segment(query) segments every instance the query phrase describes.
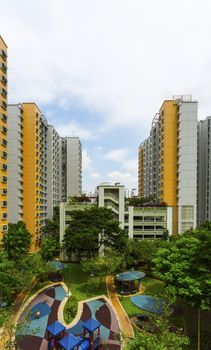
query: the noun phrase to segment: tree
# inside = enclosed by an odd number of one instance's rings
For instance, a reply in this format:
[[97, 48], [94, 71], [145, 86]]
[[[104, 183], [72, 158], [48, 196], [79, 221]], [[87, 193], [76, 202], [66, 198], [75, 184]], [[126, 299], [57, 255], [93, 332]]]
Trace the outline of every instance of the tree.
[[53, 208], [53, 215], [52, 219], [48, 219], [45, 221], [45, 225], [42, 229], [42, 233], [44, 237], [49, 236], [50, 236], [56, 240], [58, 243], [59, 241], [59, 223], [60, 219], [59, 212], [59, 208], [58, 206]]
[[102, 282], [102, 278], [105, 276], [115, 273], [120, 267], [123, 261], [123, 256], [119, 256], [118, 253], [110, 250], [108, 250], [106, 255], [104, 256], [100, 256], [93, 258], [95, 259], [87, 260], [82, 260], [82, 264], [83, 270], [90, 273], [90, 274], [94, 274], [95, 276], [99, 276], [100, 280], [99, 285], [100, 288]]
[[114, 213], [110, 209], [104, 208], [100, 208], [96, 206], [92, 206], [83, 210], [76, 210], [71, 212], [71, 220], [67, 229], [64, 236], [64, 242], [63, 247], [67, 255], [70, 259], [73, 252], [80, 256], [85, 252], [90, 257], [94, 256], [98, 250], [99, 246], [110, 247], [118, 250], [123, 252], [126, 242], [126, 236], [125, 231], [121, 230], [119, 226], [119, 222], [114, 218]]
[[175, 242], [171, 242], [166, 248], [161, 249], [157, 252], [156, 257], [153, 261], [155, 265], [155, 269], [160, 278], [166, 282], [167, 289], [170, 295], [185, 298], [190, 305], [198, 309], [198, 349], [200, 349], [200, 310], [209, 310], [211, 307], [211, 236], [209, 231], [201, 229], [202, 230], [191, 230], [180, 236]]
[[128, 264], [133, 266], [134, 263], [141, 264], [146, 264], [148, 269], [149, 270], [150, 270], [152, 265], [152, 261], [156, 254], [156, 253], [160, 247], [165, 246], [169, 243], [168, 242], [159, 240], [144, 240], [130, 239], [127, 241], [127, 245], [125, 251], [125, 258]]
[[8, 254], [8, 257], [16, 261], [21, 259], [22, 257], [28, 253], [30, 246], [31, 240], [31, 236], [29, 232], [26, 227], [25, 223], [21, 221], [18, 222], [14, 224], [10, 223], [8, 226], [8, 233], [4, 235], [2, 241], [3, 241], [4, 249]]
[[17, 279], [13, 276], [17, 276], [15, 275], [14, 274], [14, 262], [8, 260], [6, 255], [3, 251], [0, 254], [0, 301], [5, 300], [8, 302], [10, 301], [14, 290], [16, 286]]
[[46, 238], [42, 240], [41, 249], [40, 253], [41, 253], [42, 258], [44, 261], [48, 261], [52, 260], [59, 255], [60, 249], [60, 245], [58, 241], [53, 237], [51, 236], [47, 236]]
[[172, 333], [168, 331], [166, 331], [162, 333], [162, 337], [156, 334], [148, 334], [140, 332], [137, 332], [135, 338], [129, 342], [126, 348], [126, 350], [179, 350], [185, 350], [190, 349], [189, 346], [190, 342], [188, 338], [179, 334]]
[[186, 336], [179, 330], [174, 327], [173, 333], [172, 330], [172, 326], [169, 321], [172, 310], [171, 305], [174, 300], [172, 299], [170, 300], [165, 294], [164, 298], [165, 302], [163, 306], [163, 310], [162, 314], [158, 316], [152, 315], [148, 316], [149, 318], [148, 322], [141, 322], [141, 330], [143, 331], [136, 332], [135, 339], [130, 342], [125, 350], [137, 350], [135, 349], [144, 350], [185, 350], [189, 349], [190, 341], [188, 337]]

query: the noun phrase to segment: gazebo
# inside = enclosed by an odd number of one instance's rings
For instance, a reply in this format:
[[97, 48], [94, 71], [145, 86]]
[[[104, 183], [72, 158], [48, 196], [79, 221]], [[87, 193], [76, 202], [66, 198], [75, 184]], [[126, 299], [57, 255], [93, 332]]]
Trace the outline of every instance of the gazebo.
[[57, 321], [55, 321], [47, 327], [47, 337], [49, 346], [47, 347], [50, 349], [56, 348], [58, 344], [60, 339], [65, 336], [66, 327], [56, 320]]
[[128, 271], [117, 274], [115, 277], [116, 277], [117, 287], [120, 294], [125, 295], [134, 294], [140, 291], [141, 287], [141, 280], [145, 277], [145, 273], [144, 273], [140, 271]]

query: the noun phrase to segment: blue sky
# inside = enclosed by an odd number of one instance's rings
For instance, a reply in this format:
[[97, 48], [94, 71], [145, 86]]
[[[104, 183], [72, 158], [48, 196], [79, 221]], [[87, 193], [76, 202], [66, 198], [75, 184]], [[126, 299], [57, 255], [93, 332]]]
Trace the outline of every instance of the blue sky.
[[128, 188], [137, 188], [137, 154], [139, 145], [148, 135], [152, 119], [165, 99], [171, 99], [174, 94], [192, 94], [199, 102], [199, 118], [202, 119], [211, 114], [211, 99], [210, 95], [211, 77], [211, 48], [210, 44], [211, 22], [211, 6], [209, 0], [159, 0], [76, 0], [0, 0], [1, 5], [0, 20], [2, 36], [8, 44], [9, 86], [9, 102], [34, 101], [39, 105], [49, 122], [55, 125], [61, 136], [80, 136], [83, 147], [83, 191], [93, 191], [99, 182], [112, 181], [124, 183]]

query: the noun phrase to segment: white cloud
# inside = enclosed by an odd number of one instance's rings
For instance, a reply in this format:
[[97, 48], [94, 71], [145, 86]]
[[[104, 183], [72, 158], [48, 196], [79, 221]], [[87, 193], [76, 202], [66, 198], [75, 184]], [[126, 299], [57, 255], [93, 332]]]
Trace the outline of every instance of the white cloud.
[[85, 140], [89, 140], [94, 139], [96, 134], [92, 131], [83, 127], [75, 122], [76, 121], [71, 120], [69, 122], [57, 125], [56, 128], [60, 136], [64, 137], [69, 136], [78, 136], [80, 139]]
[[128, 149], [126, 148], [122, 148], [118, 149], [114, 149], [110, 151], [105, 155], [105, 159], [110, 160], [117, 162], [121, 162], [127, 157], [128, 153]]
[[86, 149], [83, 149], [82, 154], [82, 167], [83, 171], [91, 168], [92, 161], [90, 157], [89, 157]]
[[90, 177], [94, 179], [99, 179], [100, 178], [100, 174], [98, 172], [94, 172], [90, 174]]
[[123, 164], [123, 168], [128, 171], [130, 171], [137, 174], [138, 170], [138, 159], [136, 158], [132, 159], [130, 159], [126, 160]]
[[173, 12], [168, 0], [149, 0], [145, 2], [138, 0], [109, 0], [105, 1], [95, 0], [59, 0], [13, 0], [4, 3], [4, 10], [0, 14], [2, 34], [9, 46], [9, 65], [10, 99], [14, 101], [35, 100], [39, 104], [56, 103], [66, 110], [73, 99], [95, 113], [97, 119], [100, 114], [105, 127], [110, 128], [124, 126], [132, 126], [136, 128], [143, 128], [143, 121], [149, 126], [152, 117], [159, 107], [164, 98], [170, 98], [173, 93], [194, 93], [196, 98], [203, 101], [202, 112], [209, 114], [211, 107], [209, 88], [211, 77], [211, 46], [206, 44], [210, 41], [211, 24], [210, 17], [211, 4], [209, 0], [194, 0], [188, 1], [178, 0]]
[[130, 173], [129, 172], [113, 171], [108, 174], [109, 180], [114, 183], [119, 182], [126, 186], [127, 188], [131, 189], [135, 187], [137, 187], [137, 177]]

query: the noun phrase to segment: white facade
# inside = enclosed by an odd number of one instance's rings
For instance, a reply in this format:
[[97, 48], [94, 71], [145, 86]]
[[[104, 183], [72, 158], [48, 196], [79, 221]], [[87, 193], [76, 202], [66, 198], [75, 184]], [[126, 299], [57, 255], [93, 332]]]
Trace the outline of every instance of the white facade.
[[99, 207], [105, 207], [112, 210], [115, 214], [116, 215], [116, 219], [120, 222], [120, 226], [123, 230], [124, 226], [124, 222], [125, 204], [125, 189], [123, 185], [100, 184], [98, 187], [98, 195]]
[[48, 125], [47, 132], [47, 182], [48, 186], [47, 191], [47, 216], [48, 218], [52, 218], [53, 214], [53, 209], [54, 207], [59, 205], [60, 199], [60, 158], [61, 154], [60, 149], [60, 138], [56, 130], [55, 129], [52, 125]]
[[196, 227], [197, 213], [197, 116], [198, 102], [191, 102], [181, 101], [179, 104], [178, 127], [178, 200], [178, 232], [181, 233], [192, 227]]
[[80, 140], [78, 137], [67, 137], [66, 140], [66, 160], [67, 192], [67, 198], [69, 197], [76, 196], [80, 196], [82, 191], [82, 148]]
[[23, 184], [22, 180], [23, 172], [23, 150], [22, 131], [23, 127], [22, 120], [22, 104], [15, 104], [13, 105], [8, 105], [8, 221], [11, 223], [15, 223], [22, 220], [23, 214], [23, 207], [22, 203], [23, 197]]
[[204, 121], [199, 121], [198, 126], [198, 167], [197, 171], [198, 175], [197, 192], [197, 203], [198, 213], [197, 224], [199, 225], [207, 221], [211, 221], [211, 117], [207, 117]]

